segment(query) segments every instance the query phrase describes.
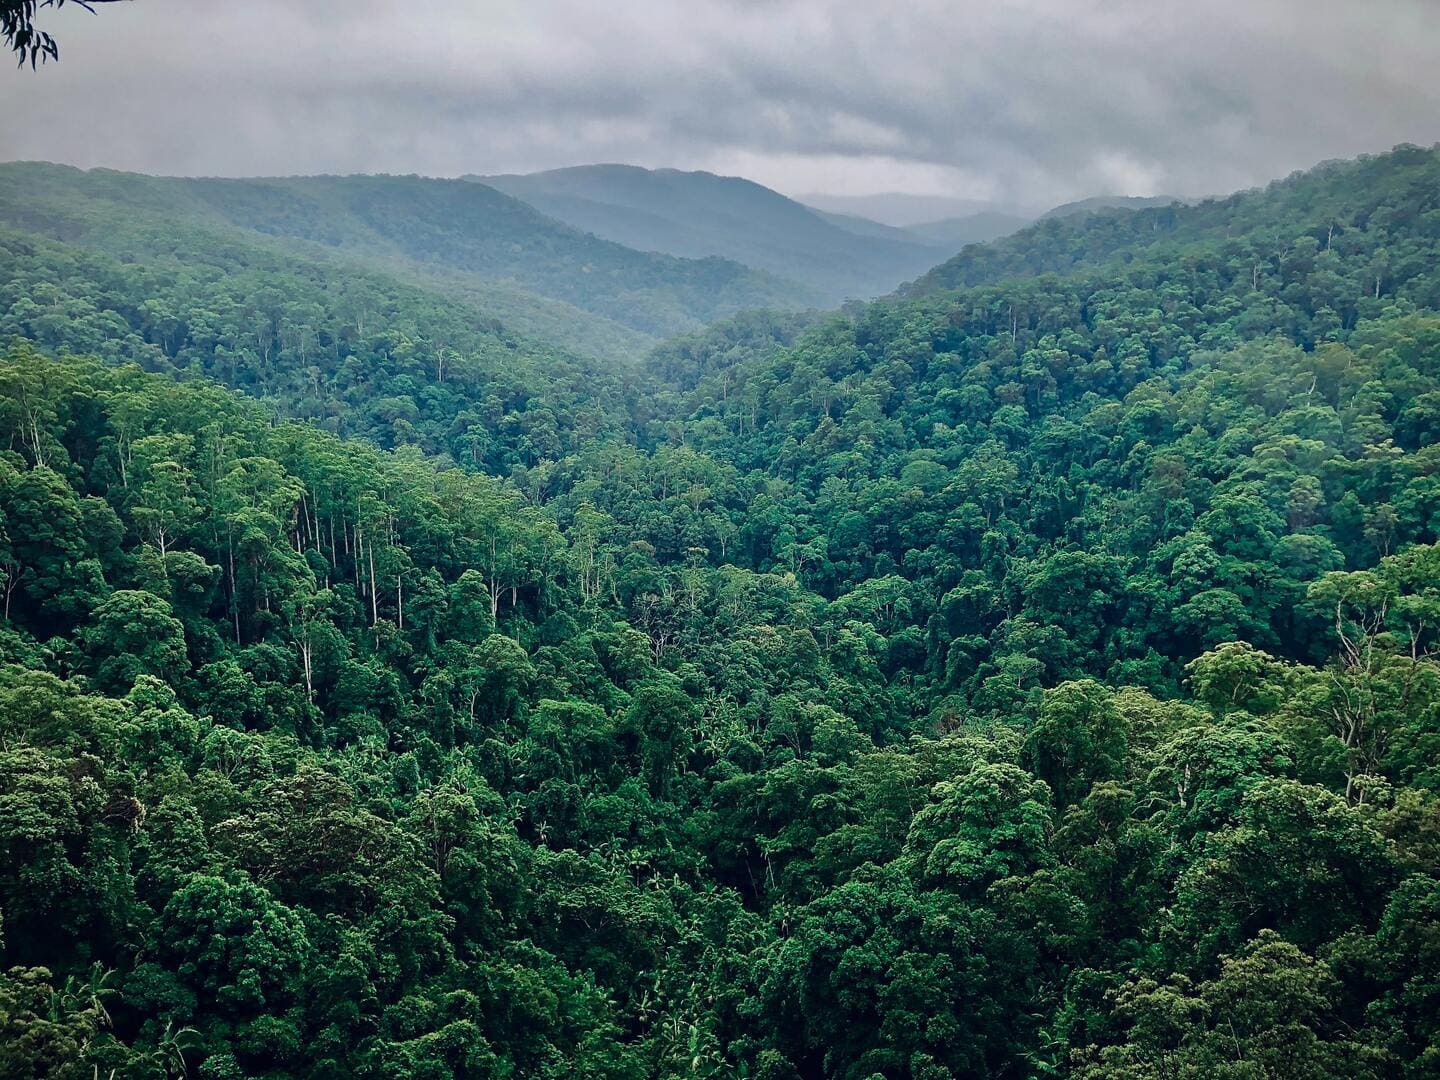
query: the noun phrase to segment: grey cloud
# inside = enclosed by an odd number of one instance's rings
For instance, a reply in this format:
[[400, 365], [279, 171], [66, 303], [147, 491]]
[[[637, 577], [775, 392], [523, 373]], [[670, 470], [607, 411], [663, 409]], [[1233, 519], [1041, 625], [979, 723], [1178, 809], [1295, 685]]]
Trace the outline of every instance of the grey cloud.
[[89, 16], [69, 6], [49, 16], [63, 59], [40, 73], [0, 72], [0, 123], [0, 155], [165, 172], [217, 174], [382, 171], [436, 174], [526, 170], [592, 161], [627, 161], [746, 174], [786, 190], [911, 190], [1043, 205], [1100, 192], [1202, 194], [1247, 186], [1327, 158], [1440, 139], [1440, 21], [1430, 0], [1209, 0], [1028, 0], [870, 5], [848, 0], [627, 0], [605, 6], [586, 1], [283, 0], [135, 0]]

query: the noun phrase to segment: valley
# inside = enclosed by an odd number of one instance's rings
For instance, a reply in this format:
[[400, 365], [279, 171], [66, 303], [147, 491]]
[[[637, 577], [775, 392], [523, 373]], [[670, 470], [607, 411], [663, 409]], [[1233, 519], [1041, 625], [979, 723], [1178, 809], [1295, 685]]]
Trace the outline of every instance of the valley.
[[714, 174], [606, 166], [450, 180], [373, 175], [206, 181], [18, 162], [0, 168], [0, 573], [1, 1076], [144, 1077], [1099, 1077], [1427, 1076], [1437, 1052], [1440, 772], [1440, 150], [1406, 144], [1214, 199], [1118, 201], [1028, 220], [979, 209], [895, 226]]

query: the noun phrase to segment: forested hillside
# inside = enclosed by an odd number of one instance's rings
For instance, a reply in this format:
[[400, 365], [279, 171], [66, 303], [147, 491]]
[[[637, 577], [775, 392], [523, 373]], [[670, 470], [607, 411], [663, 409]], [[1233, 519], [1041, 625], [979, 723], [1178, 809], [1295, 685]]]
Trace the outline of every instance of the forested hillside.
[[1211, 203], [1067, 217], [959, 256], [902, 296], [822, 317], [747, 312], [664, 344], [625, 376], [520, 339], [377, 269], [345, 276], [248, 246], [143, 263], [10, 231], [0, 264], [0, 329], [18, 336], [0, 367], [0, 658], [0, 1077], [412, 1077], [1099, 1078], [1430, 1077], [1440, 1065], [1440, 151], [1402, 148]]
[[170, 178], [31, 163], [0, 165], [0, 223], [80, 250], [143, 265], [206, 262], [216, 247], [260, 247], [287, 259], [330, 262], [331, 276], [358, 267], [399, 277], [407, 283], [461, 299], [523, 331], [601, 355], [616, 356], [744, 308], [775, 304], [799, 308], [819, 299], [803, 287], [721, 258], [679, 259], [633, 250], [574, 229], [482, 184], [415, 177], [359, 176], [235, 180]]
[[[972, 246], [926, 274], [906, 290], [910, 295], [981, 284], [1013, 276], [1072, 272], [1144, 261], [1182, 273], [1197, 259], [1202, 270], [1224, 267], [1226, 286], [1248, 274], [1251, 291], [1259, 291], [1261, 275], [1282, 270], [1309, 278], [1311, 263], [1323, 278], [1327, 270], [1342, 273], [1347, 280], [1333, 295], [1319, 294], [1320, 306], [1336, 311], [1355, 300], [1349, 289], [1364, 277], [1367, 291], [1377, 297], [1427, 268], [1422, 264], [1433, 248], [1440, 197], [1440, 170], [1434, 149], [1402, 145], [1390, 153], [1349, 162], [1330, 162], [1257, 190], [1187, 205], [1176, 204], [1131, 211], [1113, 209], [1051, 217], [988, 246]], [[1192, 282], [1210, 288], [1208, 279]]]
[[406, 443], [498, 470], [572, 450], [600, 430], [623, 437], [631, 410], [624, 400], [634, 381], [623, 368], [565, 354], [547, 345], [521, 339], [481, 312], [372, 270], [340, 272], [334, 264], [283, 256], [259, 247], [178, 231], [167, 233], [176, 253], [152, 261], [110, 256], [0, 228], [0, 334], [22, 336], [49, 350], [97, 354], [180, 376], [206, 376], [262, 398], [278, 416], [309, 419], [338, 434], [362, 436], [385, 447]]

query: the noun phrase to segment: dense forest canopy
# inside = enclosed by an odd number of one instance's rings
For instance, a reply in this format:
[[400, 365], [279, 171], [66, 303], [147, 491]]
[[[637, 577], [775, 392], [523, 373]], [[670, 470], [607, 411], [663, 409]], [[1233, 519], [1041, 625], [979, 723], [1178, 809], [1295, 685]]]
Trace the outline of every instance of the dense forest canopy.
[[[230, 179], [155, 177], [104, 169], [86, 170], [40, 163], [0, 164], [0, 223], [61, 243], [81, 257], [106, 257], [145, 267], [211, 265], [218, 249], [257, 265], [280, 258], [324, 267], [327, 279], [355, 272], [384, 275], [501, 318], [517, 330], [602, 357], [632, 356], [666, 336], [699, 328], [706, 322], [757, 306], [803, 307], [822, 298], [817, 291], [724, 258], [680, 258], [629, 248], [572, 227], [484, 184], [409, 176], [368, 176]], [[889, 286], [905, 276], [897, 270]]]
[[[1429, 1077], [1440, 1067], [1440, 150], [1402, 147], [1217, 201], [1055, 218], [945, 263], [900, 295], [826, 316], [746, 312], [662, 344], [637, 365], [604, 365], [540, 343], [374, 253], [342, 275], [328, 259], [150, 210], [136, 227], [108, 199], [8, 200], [0, 263], [0, 589], [0, 1077], [595, 1077], [916, 1078]], [[127, 251], [97, 241], [111, 227], [145, 242]]]

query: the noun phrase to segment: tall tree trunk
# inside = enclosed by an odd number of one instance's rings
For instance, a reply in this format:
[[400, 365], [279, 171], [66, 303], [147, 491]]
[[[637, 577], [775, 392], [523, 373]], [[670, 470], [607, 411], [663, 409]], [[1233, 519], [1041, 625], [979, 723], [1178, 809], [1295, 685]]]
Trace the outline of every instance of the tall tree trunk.
[[371, 607], [372, 607], [372, 625], [378, 624], [378, 601], [374, 555], [374, 544], [372, 540], [368, 551]]

